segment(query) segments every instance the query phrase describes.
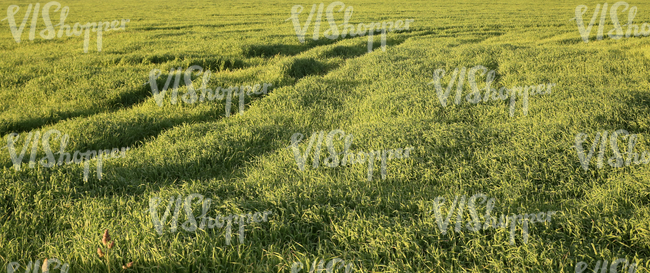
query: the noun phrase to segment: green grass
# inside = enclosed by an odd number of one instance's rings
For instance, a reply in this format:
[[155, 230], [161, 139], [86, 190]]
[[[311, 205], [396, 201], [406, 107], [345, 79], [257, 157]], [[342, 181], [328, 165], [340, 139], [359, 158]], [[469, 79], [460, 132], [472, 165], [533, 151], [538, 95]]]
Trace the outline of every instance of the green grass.
[[[355, 264], [355, 272], [572, 272], [579, 261], [588, 263], [590, 273], [598, 260], [627, 259], [638, 264], [640, 272], [650, 272], [650, 170], [648, 165], [595, 169], [595, 155], [588, 171], [583, 170], [574, 147], [576, 133], [588, 133], [588, 145], [598, 131], [623, 129], [641, 136], [636, 151], [650, 150], [650, 37], [595, 40], [598, 24], [593, 27], [589, 44], [583, 43], [574, 18], [576, 5], [587, 4], [586, 22], [598, 1], [400, 1], [343, 1], [355, 9], [350, 24], [415, 19], [407, 31], [388, 33], [386, 53], [375, 35], [374, 53], [367, 53], [367, 36], [332, 40], [321, 37], [328, 26], [323, 22], [319, 41], [312, 41], [310, 27], [304, 44], [299, 43], [289, 16], [293, 5], [303, 5], [302, 24], [315, 2], [277, 1], [76, 1], [59, 1], [70, 9], [66, 24], [130, 19], [125, 31], [110, 31], [103, 34], [103, 50], [98, 53], [92, 31], [88, 53], [83, 53], [83, 37], [39, 38], [44, 25], [40, 16], [35, 41], [28, 41], [31, 16], [19, 44], [14, 41], [6, 19], [0, 23], [0, 136], [4, 147], [8, 133], [20, 133], [19, 150], [28, 132], [56, 129], [71, 136], [67, 151], [132, 147], [125, 159], [104, 161], [104, 179], [96, 180], [93, 161], [88, 182], [83, 181], [83, 164], [28, 169], [29, 150], [20, 171], [14, 170], [6, 148], [0, 151], [0, 266], [15, 261], [24, 264], [51, 257], [70, 264], [70, 272], [107, 272], [105, 263], [96, 254], [104, 229], [109, 229], [116, 246], [111, 252], [112, 272], [134, 260], [133, 272], [289, 272], [293, 263], [339, 258]], [[208, 216], [273, 210], [268, 222], [247, 225], [244, 245], [234, 235], [230, 247], [225, 244], [225, 229], [157, 235], [148, 212], [149, 198], [194, 194], [214, 199]], [[354, 135], [352, 152], [415, 146], [409, 158], [389, 161], [386, 180], [382, 180], [376, 165], [373, 180], [367, 181], [367, 165], [299, 170], [289, 146], [293, 133], [305, 134], [301, 149], [313, 132], [338, 129]], [[527, 245], [517, 229], [516, 243], [510, 246], [508, 229], [454, 232], [455, 216], [446, 235], [442, 235], [431, 212], [434, 198], [483, 193], [497, 200], [492, 215], [560, 211], [549, 224], [532, 224]], [[163, 74], [173, 67], [185, 68], [196, 64], [213, 71], [210, 88], [272, 82], [269, 94], [247, 97], [244, 115], [239, 115], [238, 102], [234, 99], [230, 117], [225, 117], [225, 100], [172, 106], [167, 95], [162, 108], [157, 106], [147, 83], [151, 69], [158, 68]], [[470, 104], [463, 99], [470, 90], [466, 81], [461, 105], [441, 106], [431, 81], [434, 69], [445, 68], [448, 74], [457, 67], [471, 67], [482, 65], [497, 71], [494, 86], [519, 86], [555, 82], [552, 94], [530, 97], [528, 114], [524, 117], [519, 96], [514, 117], [509, 117], [509, 100]], [[650, 2], [627, 1], [639, 9], [634, 23], [650, 22]], [[14, 4], [22, 7], [15, 16], [19, 25], [28, 3], [0, 0], [0, 12]], [[59, 13], [51, 12], [53, 24], [58, 23]], [[627, 20], [627, 12], [618, 14], [623, 25]], [[613, 27], [608, 16], [605, 34]], [[342, 13], [337, 13], [337, 24], [342, 24]], [[320, 161], [328, 155], [324, 145]], [[38, 160], [45, 155], [39, 146]]]

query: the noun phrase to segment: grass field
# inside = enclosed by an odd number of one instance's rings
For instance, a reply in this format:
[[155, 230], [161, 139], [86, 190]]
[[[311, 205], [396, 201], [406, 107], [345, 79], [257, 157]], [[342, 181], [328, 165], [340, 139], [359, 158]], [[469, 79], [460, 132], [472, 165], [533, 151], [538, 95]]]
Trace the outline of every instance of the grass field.
[[[414, 19], [408, 30], [387, 33], [386, 52], [380, 49], [379, 35], [375, 33], [374, 52], [367, 52], [368, 36], [327, 39], [322, 34], [329, 27], [323, 17], [319, 40], [312, 40], [313, 22], [300, 44], [290, 18], [293, 5], [304, 5], [299, 21], [304, 24], [314, 2], [244, 0], [238, 1], [95, 1], [67, 0], [58, 2], [70, 8], [66, 24], [129, 19], [125, 30], [104, 32], [102, 51], [96, 49], [97, 34], [91, 32], [88, 53], [84, 53], [84, 37], [40, 38], [44, 23], [39, 14], [34, 41], [28, 40], [32, 17], [28, 19], [19, 44], [14, 39], [7, 20], [0, 21], [0, 148], [13, 132], [21, 135], [15, 147], [19, 153], [28, 134], [56, 129], [70, 138], [66, 152], [130, 147], [125, 158], [105, 160], [102, 180], [96, 178], [95, 161], [91, 161], [89, 178], [84, 182], [82, 164], [29, 168], [32, 146], [27, 147], [20, 171], [15, 170], [7, 148], [0, 149], [0, 272], [8, 272], [7, 265], [17, 261], [21, 273], [31, 261], [55, 258], [69, 265], [69, 272], [108, 272], [106, 261], [96, 253], [106, 228], [116, 244], [110, 253], [110, 272], [290, 272], [295, 261], [313, 269], [313, 262], [338, 258], [354, 265], [353, 272], [573, 272], [578, 262], [586, 262], [590, 273], [599, 261], [622, 258], [637, 264], [637, 272], [650, 272], [650, 165], [637, 165], [596, 168], [597, 150], [585, 171], [574, 146], [577, 133], [586, 133], [585, 151], [599, 132], [623, 129], [639, 136], [636, 152], [650, 150], [650, 37], [609, 38], [606, 33], [614, 27], [607, 13], [604, 39], [596, 40], [599, 18], [591, 31], [589, 43], [584, 43], [574, 17], [577, 5], [589, 6], [583, 18], [588, 24], [598, 0], [498, 1], [348, 0], [343, 3], [354, 8], [351, 24]], [[446, 69], [445, 88], [454, 69], [479, 65], [497, 71], [493, 85], [506, 87], [555, 83], [552, 93], [530, 97], [526, 116], [518, 96], [514, 116], [510, 116], [510, 100], [468, 103], [469, 83], [464, 84], [461, 104], [452, 103], [456, 88], [443, 108], [432, 83], [435, 69]], [[179, 98], [189, 89], [182, 84], [176, 105], [166, 94], [162, 108], [157, 105], [148, 82], [151, 69], [161, 69], [163, 76], [156, 82], [161, 88], [171, 68], [186, 69], [194, 64], [211, 71], [210, 88], [272, 83], [267, 94], [246, 96], [244, 114], [239, 114], [239, 98], [233, 98], [231, 113], [227, 117], [225, 99], [186, 104]], [[531, 224], [526, 243], [519, 226], [510, 245], [510, 229], [455, 230], [456, 214], [451, 217], [449, 230], [443, 235], [432, 211], [436, 197], [444, 197], [443, 216], [456, 196], [482, 194], [495, 199], [493, 216], [557, 211], [550, 222]], [[298, 148], [304, 152], [311, 135], [338, 129], [354, 136], [351, 152], [413, 147], [408, 158], [389, 160], [384, 180], [377, 160], [371, 182], [367, 164], [326, 168], [322, 163], [329, 154], [323, 140], [319, 169], [312, 167], [313, 148], [302, 172], [289, 146], [295, 132], [305, 135]], [[161, 198], [158, 214], [162, 215], [170, 198], [194, 194], [213, 199], [207, 216], [271, 212], [267, 220], [246, 225], [244, 242], [239, 237], [239, 226], [233, 223], [231, 241], [225, 228], [169, 232], [171, 216], [164, 224], [165, 233], [157, 233], [150, 214], [150, 199]], [[638, 8], [634, 24], [650, 23], [650, 1], [627, 1]], [[0, 0], [1, 18], [10, 5], [19, 5], [16, 22], [21, 23], [29, 2]], [[37, 161], [47, 154], [39, 144], [35, 154]], [[619, 8], [619, 20], [626, 25], [628, 13]], [[201, 215], [201, 203], [193, 204], [193, 215]], [[51, 12], [53, 25], [59, 22], [59, 12]], [[343, 151], [343, 141], [335, 137], [337, 151]], [[628, 143], [619, 137], [619, 148], [626, 151]], [[51, 141], [52, 151], [59, 151], [59, 141]], [[178, 225], [188, 220], [182, 208]], [[472, 218], [466, 208], [463, 225]], [[479, 87], [485, 86], [485, 76], [479, 76]], [[129, 261], [135, 262], [129, 270], [121, 267]], [[342, 12], [338, 12], [336, 24], [342, 24]], [[614, 155], [608, 147], [604, 161]], [[201, 76], [193, 75], [195, 89]], [[481, 220], [485, 205], [478, 205]]]

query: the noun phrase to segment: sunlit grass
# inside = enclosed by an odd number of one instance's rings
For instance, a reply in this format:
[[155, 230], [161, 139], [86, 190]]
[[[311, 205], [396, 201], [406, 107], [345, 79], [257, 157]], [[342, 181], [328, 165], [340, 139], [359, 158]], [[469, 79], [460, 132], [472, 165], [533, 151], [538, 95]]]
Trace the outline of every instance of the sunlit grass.
[[[83, 182], [83, 164], [29, 168], [30, 145], [19, 172], [13, 168], [7, 149], [0, 149], [0, 266], [19, 261], [22, 273], [29, 262], [52, 257], [70, 265], [70, 272], [107, 272], [105, 261], [96, 254], [103, 231], [108, 228], [116, 244], [110, 255], [113, 273], [132, 260], [135, 272], [289, 272], [293, 262], [340, 259], [354, 263], [355, 272], [573, 272], [577, 262], [585, 261], [591, 271], [598, 260], [628, 259], [646, 273], [650, 267], [650, 173], [647, 165], [582, 169], [575, 147], [575, 136], [582, 131], [592, 137], [599, 131], [624, 129], [639, 136], [636, 151], [650, 150], [650, 64], [649, 53], [650, 37], [595, 40], [596, 24], [589, 44], [583, 43], [573, 17], [576, 5], [588, 4], [587, 21], [597, 2], [557, 1], [534, 3], [527, 1], [344, 1], [355, 9], [350, 24], [415, 19], [408, 31], [388, 33], [386, 53], [375, 35], [374, 52], [367, 53], [368, 36], [331, 40], [321, 37], [328, 26], [323, 20], [320, 39], [314, 42], [310, 26], [304, 44], [299, 42], [289, 19], [292, 5], [303, 5], [302, 23], [315, 2], [275, 1], [125, 1], [93, 2], [80, 0], [59, 2], [71, 8], [66, 23], [130, 19], [125, 30], [104, 33], [101, 53], [91, 38], [89, 53], [83, 53], [83, 37], [43, 39], [37, 34], [44, 28], [40, 16], [35, 41], [29, 41], [30, 16], [21, 43], [15, 43], [6, 20], [0, 23], [0, 136], [4, 147], [8, 133], [20, 133], [21, 141], [31, 132], [55, 129], [71, 136], [66, 151], [131, 147], [127, 157], [104, 162], [102, 181], [95, 177], [93, 160], [89, 181]], [[150, 197], [186, 196], [195, 192], [213, 200], [209, 216], [273, 211], [266, 222], [247, 225], [243, 245], [233, 230], [232, 244], [226, 245], [226, 229], [157, 234], [148, 210]], [[549, 223], [531, 225], [526, 245], [518, 228], [515, 244], [510, 246], [509, 229], [455, 232], [456, 214], [451, 217], [450, 230], [443, 236], [431, 211], [434, 199], [479, 193], [496, 199], [493, 215], [559, 211]], [[151, 69], [187, 68], [196, 64], [213, 72], [209, 85], [222, 87], [272, 83], [269, 94], [247, 96], [242, 116], [235, 98], [228, 118], [224, 100], [171, 104], [168, 94], [159, 108], [147, 83]], [[350, 151], [370, 151], [414, 146], [408, 158], [388, 162], [386, 179], [382, 179], [376, 166], [373, 181], [367, 179], [367, 164], [313, 169], [311, 156], [301, 172], [289, 147], [294, 132], [306, 135], [300, 147], [303, 151], [312, 132], [337, 130], [354, 135]], [[466, 78], [460, 105], [453, 103], [456, 87], [443, 108], [431, 82], [436, 69], [470, 68], [480, 64], [497, 73], [493, 86], [519, 86], [556, 83], [551, 94], [530, 97], [527, 115], [523, 115], [519, 96], [514, 117], [510, 117], [510, 100], [469, 103], [464, 98], [471, 90]], [[650, 2], [628, 2], [639, 9], [634, 22], [650, 22]], [[27, 4], [1, 0], [0, 12], [13, 4], [21, 6], [15, 20], [22, 20]], [[323, 141], [320, 161], [330, 155]], [[342, 152], [344, 140], [335, 139], [336, 151]], [[485, 86], [485, 76], [478, 76], [479, 89]], [[472, 218], [465, 209], [463, 226]], [[35, 158], [46, 156], [40, 145]], [[55, 25], [60, 13], [50, 12]], [[182, 209], [178, 223], [187, 221]], [[178, 97], [188, 90], [182, 83]], [[344, 13], [335, 13], [340, 24]], [[195, 217], [202, 210], [194, 206]]]

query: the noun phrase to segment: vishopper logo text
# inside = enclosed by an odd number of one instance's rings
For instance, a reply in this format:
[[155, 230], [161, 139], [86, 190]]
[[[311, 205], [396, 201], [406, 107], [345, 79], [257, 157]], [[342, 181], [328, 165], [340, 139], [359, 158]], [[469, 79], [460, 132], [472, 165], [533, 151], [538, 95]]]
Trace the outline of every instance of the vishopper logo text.
[[[84, 31], [84, 53], [88, 53], [90, 31], [97, 32], [97, 49], [100, 53], [102, 49], [102, 33], [106, 31], [115, 30], [124, 30], [126, 23], [131, 21], [128, 19], [121, 19], [121, 25], [119, 20], [92, 23], [88, 23], [81, 25], [77, 22], [72, 26], [65, 24], [65, 20], [69, 12], [69, 7], [66, 6], [61, 9], [61, 4], [55, 1], [51, 1], [44, 5], [42, 11], [42, 17], [45, 27], [39, 34], [43, 39], [50, 40], [56, 36], [61, 39], [65, 30], [68, 37], [73, 35], [80, 36]], [[1, 21], [8, 19], [10, 30], [16, 42], [20, 43], [23, 31], [25, 27], [33, 6], [31, 3], [29, 5], [19, 28], [18, 28], [14, 17], [21, 8], [16, 5], [10, 5], [7, 10], [7, 17]], [[35, 37], [36, 25], [37, 25], [40, 6], [40, 3], [36, 3], [34, 7], [29, 36], [29, 40], [33, 41]], [[59, 20], [59, 24], [53, 25], [50, 18], [50, 9], [55, 6], [54, 12], [61, 10]], [[58, 34], [54, 27], [59, 27]]]
[[[607, 149], [608, 144], [611, 146], [613, 154], [607, 161], [607, 162], [611, 167], [618, 168], [631, 165], [632, 162], [636, 165], [650, 163], [650, 155], [647, 151], [643, 151], [640, 158], [639, 153], [633, 152], [639, 137], [635, 134], [630, 134], [627, 130], [621, 129], [613, 132], [608, 136], [608, 131], [597, 132], [589, 150], [585, 156], [585, 151], [582, 143], [586, 142], [587, 134], [583, 133], [578, 133], [575, 138], [575, 147], [577, 151], [580, 162], [584, 170], [588, 170], [590, 161], [593, 156], [596, 149], [599, 145], [599, 153], [596, 167], [600, 170], [603, 166], [603, 158]], [[626, 152], [622, 152], [619, 150], [618, 141], [619, 136], [621, 136], [623, 140], [628, 137], [628, 143]], [[623, 154], [627, 154], [627, 158], [624, 158]]]
[[[624, 34], [627, 39], [632, 35], [632, 31], [634, 31], [634, 36], [638, 37], [642, 35], [646, 37], [650, 35], [650, 24], [644, 23], [640, 29], [638, 25], [633, 24], [637, 11], [636, 5], [630, 8], [628, 2], [620, 1], [612, 5], [609, 14], [614, 27], [607, 34], [612, 39], [618, 39], [622, 38]], [[575, 17], [571, 20], [575, 19], [582, 39], [585, 43], [589, 43], [589, 36], [596, 19], [598, 19], [598, 14], [602, 5], [597, 4], [592, 17], [587, 28], [584, 26], [583, 15], [587, 12], [588, 8], [586, 5], [580, 5], [575, 8]], [[602, 40], [603, 36], [604, 24], [607, 17], [608, 4], [604, 3], [602, 7], [602, 12], [600, 16], [597, 36], [597, 40]], [[622, 12], [628, 11], [627, 18], [627, 24], [621, 25], [618, 18], [618, 11], [620, 7], [623, 7]], [[626, 25], [628, 27], [624, 33], [623, 29]]]
[[[374, 41], [373, 36], [375, 32], [382, 31], [381, 42], [381, 48], [385, 52], [387, 24], [389, 31], [398, 30], [396, 31], [409, 30], [409, 24], [415, 21], [412, 19], [407, 19], [404, 23], [401, 19], [395, 22], [371, 23], [366, 25], [363, 23], [359, 23], [356, 28], [356, 33], [354, 25], [348, 24], [353, 12], [353, 7], [349, 6], [345, 11], [343, 24], [339, 26], [343, 29], [341, 33], [338, 28], [340, 27], [336, 25], [333, 12], [336, 6], [340, 6], [339, 12], [343, 12], [345, 5], [343, 2], [337, 1], [329, 4], [326, 10], [326, 16], [328, 24], [330, 28], [324, 32], [323, 36], [329, 39], [334, 40], [339, 37], [344, 38], [348, 35], [351, 37], [358, 36], [363, 36], [368, 32], [368, 52], [372, 52], [373, 43]], [[300, 5], [293, 5], [291, 12], [291, 17], [284, 21], [292, 20], [297, 37], [300, 42], [304, 43], [306, 32], [310, 25], [316, 10], [316, 4], [313, 4], [310, 14], [302, 28], [298, 16], [303, 11], [304, 7]], [[313, 35], [313, 40], [318, 40], [324, 3], [320, 3], [318, 11], [318, 14], [315, 20]]]
[[[628, 273], [635, 273], [637, 268], [636, 263], [629, 264], [629, 262], [624, 258], [619, 258], [612, 262], [608, 272], [608, 260], [601, 261], [599, 260], [596, 264], [595, 269], [590, 272], [611, 273], [618, 273], [617, 268], [620, 264], [621, 270], [624, 270], [629, 265]], [[588, 268], [588, 264], [585, 262], [578, 262], [575, 267], [575, 273], [581, 273], [585, 272]], [[626, 263], [623, 265], [622, 263]]]
[[[50, 272], [50, 269], [60, 269], [60, 273], [67, 273], [70, 267], [69, 267], [68, 263], [62, 264], [57, 258], [44, 259], [42, 266], [39, 258], [34, 264], [31, 260], [26, 266], [24, 272], [38, 272], [40, 266], [40, 268], [42, 273]], [[13, 273], [17, 272], [20, 268], [20, 263], [16, 262], [12, 262], [7, 265], [6, 269], [7, 269], [6, 273]], [[54, 266], [50, 266], [54, 264]]]
[[[62, 136], [60, 131], [52, 129], [47, 131], [42, 137], [42, 145], [46, 156], [39, 161], [40, 165], [46, 168], [50, 168], [57, 165], [76, 163], [84, 163], [84, 181], [88, 181], [89, 167], [89, 161], [96, 158], [97, 160], [97, 179], [102, 180], [102, 174], [103, 160], [111, 158], [115, 159], [120, 158], [124, 158], [129, 147], [122, 147], [121, 154], [119, 149], [115, 148], [111, 150], [88, 150], [84, 153], [80, 153], [78, 149], [72, 155], [64, 151], [68, 144], [69, 137], [68, 133]], [[33, 137], [33, 141], [31, 151], [31, 156], [29, 162], [29, 168], [34, 168], [36, 164], [36, 159], [39, 141], [41, 140], [40, 131], [36, 131], [35, 135], [32, 131], [28, 134], [19, 156], [16, 152], [15, 145], [20, 138], [20, 134], [14, 133], [9, 134], [6, 138], [8, 151], [16, 171], [20, 170], [22, 165], [23, 159], [26, 152]], [[50, 140], [54, 134], [54, 140], [61, 138], [60, 142], [59, 159], [57, 161], [50, 147]]]
[[[441, 80], [445, 77], [446, 69], [435, 69], [432, 81], [427, 84], [434, 84], [435, 89], [442, 106], [446, 107], [448, 103], [448, 98], [455, 83], [457, 80], [456, 87], [455, 104], [458, 105], [462, 102], [462, 95], [463, 87], [466, 75], [471, 89], [471, 93], [467, 94], [465, 98], [467, 102], [475, 104], [482, 102], [494, 101], [510, 99], [510, 117], [514, 117], [517, 92], [522, 98], [523, 112], [526, 117], [528, 112], [529, 98], [536, 95], [544, 95], [551, 94], [552, 88], [557, 84], [553, 83], [525, 86], [516, 86], [509, 89], [502, 87], [498, 91], [491, 86], [495, 78], [496, 73], [493, 69], [488, 72], [487, 68], [481, 65], [470, 68], [468, 74], [466, 66], [460, 69], [456, 68], [450, 76], [450, 80], [445, 91], [443, 88]], [[477, 71], [482, 75], [486, 75], [485, 89], [479, 89], [476, 82]], [[482, 97], [480, 93], [485, 90]]]
[[[207, 216], [212, 200], [200, 194], [191, 194], [184, 199], [179, 195], [176, 199], [173, 195], [169, 200], [164, 213], [160, 218], [158, 211], [158, 207], [163, 199], [156, 197], [151, 197], [149, 203], [149, 208], [155, 230], [159, 235], [163, 234], [164, 225], [169, 217], [172, 207], [176, 206], [171, 221], [170, 232], [173, 233], [177, 232], [177, 225], [179, 217], [179, 210], [184, 205], [187, 220], [181, 226], [186, 232], [194, 232], [198, 229], [204, 230], [207, 226], [208, 229], [224, 227], [224, 221], [226, 230], [225, 235], [226, 245], [230, 245], [232, 225], [233, 222], [238, 223], [240, 244], [244, 244], [244, 232], [245, 224], [264, 222], [268, 221], [268, 216], [273, 213], [270, 211], [258, 212], [238, 215], [232, 214], [226, 217], [219, 215], [213, 218]], [[202, 204], [202, 212], [199, 223], [192, 210], [192, 203], [194, 199], [198, 199], [197, 203]]]
[[[245, 95], [252, 95], [267, 94], [267, 89], [273, 85], [270, 83], [264, 83], [263, 86], [259, 84], [236, 87], [238, 86], [226, 88], [217, 87], [213, 90], [207, 87], [209, 81], [212, 74], [210, 70], [204, 71], [202, 67], [197, 65], [193, 65], [185, 70], [184, 75], [184, 80], [187, 87], [187, 92], [181, 97], [184, 103], [192, 104], [198, 101], [203, 103], [206, 98], [210, 101], [217, 99], [220, 100], [226, 97], [226, 104], [225, 113], [226, 117], [230, 116], [231, 103], [233, 95], [239, 96], [239, 112], [241, 116], [244, 111]], [[155, 69], [151, 70], [148, 83], [150, 84], [153, 96], [158, 106], [162, 107], [164, 97], [170, 85], [172, 79], [175, 79], [171, 93], [171, 102], [174, 106], [177, 103], [178, 91], [182, 70], [179, 66], [177, 69], [172, 68], [169, 73], [162, 91], [159, 90], [157, 80], [161, 75], [161, 69]], [[191, 73], [198, 70], [198, 74], [203, 74], [201, 85], [199, 89], [201, 92], [200, 96], [197, 95], [197, 90], [194, 88]]]
[[[314, 260], [311, 267], [306, 269], [310, 273], [320, 273], [324, 271], [328, 273], [332, 273], [335, 272], [337, 263], [340, 263], [339, 267], [337, 272], [342, 272], [341, 270], [345, 267], [345, 273], [349, 273], [352, 272], [354, 264], [350, 262], [346, 265], [345, 265], [345, 261], [339, 258], [334, 258], [328, 262], [326, 267], [324, 269], [324, 264], [325, 260], [321, 260], [318, 264], [318, 266], [316, 266], [318, 259]], [[299, 273], [304, 267], [303, 262], [297, 261], [299, 262], [294, 262], [291, 268], [291, 273]], [[309, 266], [309, 263], [306, 264]]]
[[[469, 213], [472, 220], [463, 227], [462, 222], [465, 217], [464, 212], [464, 208], [467, 204], [467, 200], [465, 195], [461, 197], [460, 202], [458, 201], [459, 196], [456, 196], [447, 213], [447, 216], [443, 219], [441, 208], [445, 201], [445, 197], [438, 197], [434, 200], [433, 209], [437, 224], [442, 234], [446, 234], [452, 215], [456, 209], [457, 217], [455, 224], [455, 232], [459, 232], [465, 227], [468, 231], [479, 232], [481, 229], [486, 230], [490, 228], [507, 228], [510, 222], [510, 245], [514, 245], [515, 241], [514, 237], [516, 225], [518, 222], [523, 224], [522, 234], [525, 245], [528, 241], [528, 229], [529, 223], [540, 223], [551, 222], [552, 216], [557, 212], [553, 211], [515, 215], [509, 216], [501, 214], [500, 218], [492, 217], [491, 213], [494, 207], [495, 202], [495, 198], [488, 199], [486, 195], [479, 193], [470, 197], [468, 207]], [[483, 224], [480, 218], [476, 208], [478, 199], [482, 199], [481, 204], [487, 201]]]
[[[330, 132], [327, 136], [326, 143], [330, 156], [324, 160], [324, 165], [330, 168], [334, 167], [368, 163], [368, 181], [372, 181], [374, 165], [375, 161], [381, 159], [381, 173], [382, 179], [386, 179], [386, 160], [408, 158], [413, 147], [402, 149], [402, 148], [383, 150], [371, 151], [368, 153], [361, 151], [355, 154], [349, 151], [353, 138], [352, 134], [345, 135], [344, 131], [338, 129]], [[291, 146], [287, 147], [292, 149], [298, 167], [302, 172], [305, 168], [305, 164], [313, 146], [317, 136], [318, 136], [312, 162], [313, 169], [319, 168], [320, 160], [321, 147], [324, 135], [324, 130], [317, 133], [313, 133], [307, 146], [302, 154], [297, 145], [303, 140], [304, 135], [300, 133], [293, 134], [291, 138]], [[333, 141], [335, 136], [340, 134], [339, 141], [345, 137], [344, 149], [341, 153], [337, 153], [334, 147]], [[342, 159], [338, 156], [343, 154]]]

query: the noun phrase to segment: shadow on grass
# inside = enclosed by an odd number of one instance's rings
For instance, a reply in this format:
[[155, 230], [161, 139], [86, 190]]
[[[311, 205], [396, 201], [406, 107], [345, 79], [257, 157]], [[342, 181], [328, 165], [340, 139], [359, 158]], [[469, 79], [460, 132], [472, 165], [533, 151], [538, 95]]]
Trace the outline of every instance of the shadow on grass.
[[289, 76], [297, 80], [305, 77], [311, 75], [322, 75], [326, 74], [329, 70], [327, 65], [313, 58], [300, 58], [294, 60], [283, 69], [283, 73], [285, 73]]
[[13, 197], [10, 192], [6, 192], [10, 194], [5, 194], [5, 192], [0, 192], [0, 221], [5, 222], [12, 218], [12, 213], [13, 215], [14, 208], [16, 205]]
[[[24, 118], [19, 121], [3, 121], [3, 123], [0, 127], [0, 137], [4, 137], [8, 134], [15, 132], [17, 133], [33, 131], [44, 126], [51, 125], [63, 120], [79, 117], [90, 116], [97, 113], [97, 110], [89, 109], [84, 110], [70, 111], [65, 111], [57, 112], [56, 116], [44, 117]], [[0, 143], [7, 141], [3, 138]], [[4, 144], [0, 145], [0, 146], [4, 146]]]
[[[354, 58], [361, 56], [368, 53], [367, 42], [362, 44], [353, 46], [337, 46], [326, 52], [325, 55], [328, 58], [335, 58], [337, 57], [345, 59]], [[408, 37], [404, 36], [399, 37], [391, 38], [386, 39], [386, 48], [399, 45], [403, 43]], [[381, 41], [380, 37], [376, 36], [375, 37], [372, 44], [372, 51], [382, 51], [381, 46]]]
[[574, 45], [584, 43], [583, 39], [579, 37], [577, 38], [573, 38], [563, 39], [556, 41], [557, 44], [562, 45]]
[[[327, 64], [314, 58], [310, 57], [308, 58], [298, 58], [293, 60], [282, 68], [282, 72], [288, 76], [294, 78], [296, 81], [305, 77], [313, 75], [324, 75], [333, 70], [339, 67], [339, 65], [335, 65]], [[325, 52], [325, 58], [334, 58], [339, 57], [344, 59], [355, 58], [368, 53], [367, 45], [365, 42], [363, 45], [347, 46], [337, 46]], [[388, 47], [398, 45], [404, 42], [406, 38], [391, 39], [386, 40], [386, 46]], [[373, 51], [381, 51], [381, 41], [374, 40], [373, 45]]]
[[627, 94], [624, 99], [628, 107], [621, 109], [619, 115], [620, 119], [613, 119], [618, 115], [613, 115], [609, 113], [601, 118], [609, 119], [605, 121], [611, 124], [623, 123], [624, 125], [619, 129], [624, 129], [630, 132], [630, 134], [646, 134], [650, 133], [644, 124], [647, 124], [648, 118], [647, 112], [650, 112], [650, 93], [639, 91], [634, 91]]
[[[290, 56], [294, 56], [316, 47], [333, 44], [346, 40], [360, 38], [359, 36], [353, 37], [349, 36], [332, 40], [322, 37], [317, 40], [308, 39], [311, 37], [309, 36], [305, 36], [305, 43], [297, 45], [285, 45], [281, 44], [263, 45], [249, 45], [242, 48], [243, 54], [246, 57], [258, 57], [269, 58], [277, 55]], [[405, 38], [395, 39], [395, 41], [400, 41], [392, 44], [386, 43], [390, 45], [399, 44], [409, 37], [421, 35], [420, 31], [408, 30], [403, 30], [405, 31], [396, 32], [396, 34], [400, 35], [413, 33], [413, 35], [405, 35]], [[377, 47], [377, 41], [380, 41], [380, 32], [372, 36], [376, 45], [373, 48]], [[363, 54], [356, 54], [349, 55], [353, 57], [362, 55]], [[360, 37], [368, 39], [367, 35]]]
[[[45, 126], [56, 124], [60, 121], [70, 119], [81, 117], [89, 117], [107, 110], [107, 109], [89, 109], [69, 111], [58, 111], [52, 114], [48, 117], [44, 117], [24, 118], [19, 121], [5, 121], [0, 127], [0, 136], [4, 136], [15, 131], [16, 133], [33, 131]], [[109, 110], [118, 110], [122, 108], [127, 108], [140, 103], [144, 102], [147, 98], [151, 96], [151, 91], [149, 85], [144, 86], [144, 85], [120, 94], [103, 102], [108, 106]]]
[[281, 44], [263, 45], [249, 45], [242, 48], [243, 54], [244, 56], [249, 58], [254, 57], [258, 57], [269, 58], [277, 55], [292, 56], [297, 55], [314, 47], [332, 44], [337, 42], [337, 40], [333, 40], [325, 39], [314, 40], [308, 39], [310, 37], [305, 37], [305, 43], [297, 45], [285, 45]]

